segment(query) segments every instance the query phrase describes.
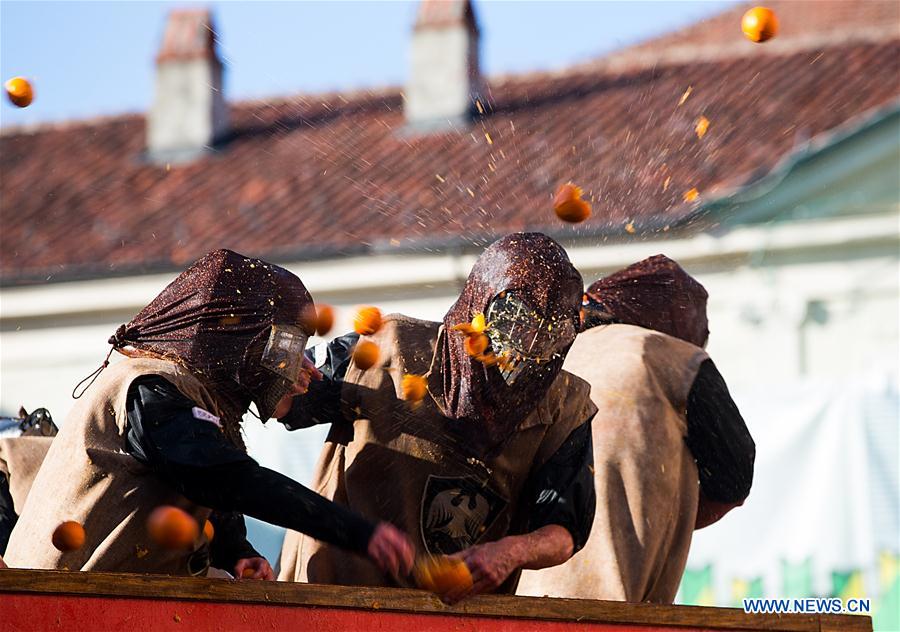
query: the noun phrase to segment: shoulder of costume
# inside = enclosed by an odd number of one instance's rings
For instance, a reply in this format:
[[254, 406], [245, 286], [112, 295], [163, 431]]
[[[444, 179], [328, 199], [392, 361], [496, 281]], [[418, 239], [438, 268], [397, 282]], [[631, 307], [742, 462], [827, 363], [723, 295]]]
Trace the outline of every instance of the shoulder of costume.
[[383, 319], [383, 324], [382, 329], [378, 334], [387, 334], [398, 338], [412, 335], [421, 336], [436, 337], [438, 331], [442, 323], [415, 318], [401, 314], [394, 313], [386, 315]]

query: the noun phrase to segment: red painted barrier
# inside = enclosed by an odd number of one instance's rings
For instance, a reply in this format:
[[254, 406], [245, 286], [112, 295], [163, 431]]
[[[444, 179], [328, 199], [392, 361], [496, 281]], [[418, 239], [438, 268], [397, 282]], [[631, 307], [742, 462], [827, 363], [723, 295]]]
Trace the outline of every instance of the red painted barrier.
[[[479, 616], [461, 616], [331, 608], [179, 601], [161, 601], [127, 598], [88, 598], [72, 596], [26, 595], [4, 595], [2, 599], [3, 631], [24, 632], [49, 630], [123, 632], [133, 632], [140, 629], [156, 632], [198, 632], [213, 631], [294, 632], [298, 630], [316, 630], [324, 632], [363, 630], [370, 632], [443, 632], [451, 630], [459, 632], [550, 632], [588, 629], [595, 632], [655, 632], [672, 629], [663, 627], [496, 618]], [[715, 628], [680, 628], [685, 631], [710, 632]]]
[[583, 630], [594, 632], [712, 632], [740, 630], [782, 630], [786, 632], [871, 632], [871, 618], [842, 615], [751, 615], [729, 608], [708, 608], [506, 596], [480, 596], [451, 607], [424, 591], [196, 578], [95, 573], [13, 570], [0, 570], [0, 632], [26, 632], [50, 630], [119, 632], [290, 631], [305, 630], [387, 632], [421, 631], [488, 632], [546, 632]]

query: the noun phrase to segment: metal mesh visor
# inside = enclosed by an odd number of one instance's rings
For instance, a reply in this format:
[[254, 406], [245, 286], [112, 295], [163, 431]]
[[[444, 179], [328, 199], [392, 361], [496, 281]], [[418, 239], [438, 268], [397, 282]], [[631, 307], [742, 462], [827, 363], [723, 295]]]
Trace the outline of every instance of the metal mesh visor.
[[[289, 391], [298, 374], [308, 331], [304, 316], [313, 306], [313, 300], [298, 277], [278, 266], [223, 249], [208, 254], [193, 264], [167, 287], [129, 323], [120, 327], [110, 341], [117, 348], [128, 346], [174, 360], [185, 366], [214, 392], [220, 406], [228, 408], [227, 417], [237, 425], [251, 400], [255, 402], [261, 416], [265, 419], [279, 399]], [[296, 357], [289, 357], [297, 349]]]
[[255, 400], [260, 418], [264, 421], [271, 417], [281, 398], [290, 393], [302, 370], [303, 353], [309, 337], [299, 326], [289, 325], [272, 325], [267, 342], [258, 364], [265, 370], [271, 373], [273, 379], [267, 380], [267, 385]]
[[504, 358], [500, 371], [507, 384], [512, 384], [529, 363], [538, 365], [562, 357], [562, 353], [575, 339], [575, 327], [571, 319], [563, 318], [546, 317], [530, 305], [514, 291], [501, 293], [490, 302], [487, 314], [487, 333], [494, 353]]
[[538, 233], [516, 233], [502, 238], [488, 247], [476, 261], [459, 297], [443, 319], [443, 332], [438, 338], [435, 353], [435, 366], [429, 377], [429, 389], [443, 415], [460, 423], [451, 425], [465, 435], [467, 445], [475, 452], [483, 454], [503, 444], [522, 420], [534, 410], [560, 371], [563, 363], [562, 353], [567, 345], [561, 343], [560, 356], [539, 365], [527, 361], [513, 385], [505, 381], [496, 365], [489, 366], [469, 354], [465, 347], [466, 336], [452, 330], [456, 324], [470, 322], [477, 313], [487, 314], [492, 301], [503, 293], [514, 293], [543, 316], [571, 322], [573, 330], [577, 323], [580, 299], [583, 292], [583, 281], [561, 246], [549, 237]]
[[292, 325], [272, 325], [270, 335], [260, 361], [261, 365], [293, 384], [298, 380], [302, 366], [303, 353], [309, 337], [300, 327]]

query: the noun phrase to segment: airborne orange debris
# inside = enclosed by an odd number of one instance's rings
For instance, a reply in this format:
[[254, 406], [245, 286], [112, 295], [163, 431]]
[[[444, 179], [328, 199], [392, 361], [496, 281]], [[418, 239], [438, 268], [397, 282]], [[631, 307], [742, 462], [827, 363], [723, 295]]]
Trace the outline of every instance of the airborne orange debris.
[[369, 306], [365, 306], [358, 309], [354, 319], [354, 330], [361, 335], [371, 335], [377, 332], [382, 327], [382, 316], [380, 311], [377, 307]]
[[446, 556], [420, 558], [414, 566], [413, 573], [417, 585], [426, 590], [440, 594], [445, 594], [455, 590], [461, 590], [472, 586], [473, 582], [471, 573], [464, 561]]
[[357, 343], [352, 354], [352, 360], [357, 367], [364, 371], [373, 367], [379, 359], [380, 351], [377, 345], [370, 341], [364, 340]]
[[759, 44], [775, 37], [778, 31], [779, 25], [777, 17], [773, 11], [766, 7], [758, 6], [750, 9], [742, 16], [741, 27], [744, 35], [750, 40]]
[[59, 524], [52, 534], [51, 541], [54, 547], [61, 551], [66, 552], [78, 550], [84, 545], [86, 536], [84, 529], [80, 523], [73, 521], [66, 521]]
[[701, 116], [697, 121], [695, 128], [695, 131], [699, 139], [702, 139], [706, 133], [708, 129], [710, 122], [705, 116]]
[[567, 182], [558, 189], [553, 202], [554, 209], [558, 217], [562, 220], [571, 223], [578, 223], [583, 221], [589, 217], [591, 213], [591, 205], [581, 197], [583, 193], [582, 189], [571, 182]]
[[453, 326], [453, 330], [461, 332], [468, 336], [476, 334], [483, 333], [486, 328], [486, 323], [484, 313], [477, 313], [472, 319], [471, 323], [461, 323]]
[[147, 521], [147, 530], [150, 537], [156, 544], [166, 549], [175, 550], [182, 550], [190, 548], [199, 535], [199, 527], [195, 519], [184, 511], [174, 506], [159, 506], [151, 513]]
[[683, 198], [685, 202], [692, 202], [696, 200], [699, 196], [699, 192], [696, 188], [692, 188], [683, 194]]
[[11, 102], [18, 107], [23, 108], [29, 106], [32, 102], [34, 98], [34, 91], [30, 82], [23, 77], [14, 77], [5, 82], [5, 89], [8, 97]]

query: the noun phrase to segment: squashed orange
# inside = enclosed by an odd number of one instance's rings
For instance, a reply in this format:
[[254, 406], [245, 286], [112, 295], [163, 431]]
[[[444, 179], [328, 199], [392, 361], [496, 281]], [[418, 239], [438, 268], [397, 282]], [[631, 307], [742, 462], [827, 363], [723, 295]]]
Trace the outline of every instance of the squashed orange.
[[749, 40], [758, 43], [764, 42], [776, 36], [779, 26], [778, 20], [774, 12], [770, 9], [765, 7], [758, 6], [750, 9], [742, 16], [741, 27], [744, 34]]
[[461, 323], [453, 326], [453, 331], [459, 331], [469, 336], [482, 333], [485, 331], [486, 327], [485, 317], [483, 313], [477, 313], [472, 319], [471, 323]]
[[382, 327], [382, 318], [380, 310], [376, 307], [370, 306], [365, 306], [358, 309], [354, 319], [354, 330], [361, 335], [371, 335], [377, 332]]
[[461, 590], [472, 586], [472, 578], [471, 573], [464, 561], [444, 556], [419, 558], [412, 572], [418, 586], [426, 590], [440, 594], [444, 594], [457, 590]]
[[578, 223], [583, 221], [589, 217], [591, 213], [591, 205], [581, 197], [583, 192], [581, 188], [570, 182], [560, 186], [555, 196], [553, 203], [554, 209], [558, 217], [562, 220], [571, 223]]
[[483, 334], [477, 334], [475, 335], [467, 336], [464, 344], [466, 352], [472, 357], [480, 356], [487, 349], [489, 342], [488, 337]]
[[34, 91], [30, 82], [23, 77], [15, 77], [8, 80], [5, 84], [5, 89], [8, 97], [11, 102], [18, 107], [23, 108], [28, 106], [32, 103], [34, 96]]
[[74, 551], [79, 549], [85, 544], [85, 531], [80, 523], [73, 521], [64, 521], [53, 532], [51, 541], [54, 547], [63, 552]]
[[378, 362], [380, 351], [377, 345], [370, 341], [364, 340], [357, 343], [352, 354], [352, 359], [355, 365], [362, 370], [367, 370], [371, 368]]
[[177, 507], [164, 505], [156, 508], [149, 516], [147, 522], [147, 531], [152, 540], [158, 545], [166, 549], [175, 550], [181, 550], [190, 548], [199, 535], [199, 526], [192, 516]]

